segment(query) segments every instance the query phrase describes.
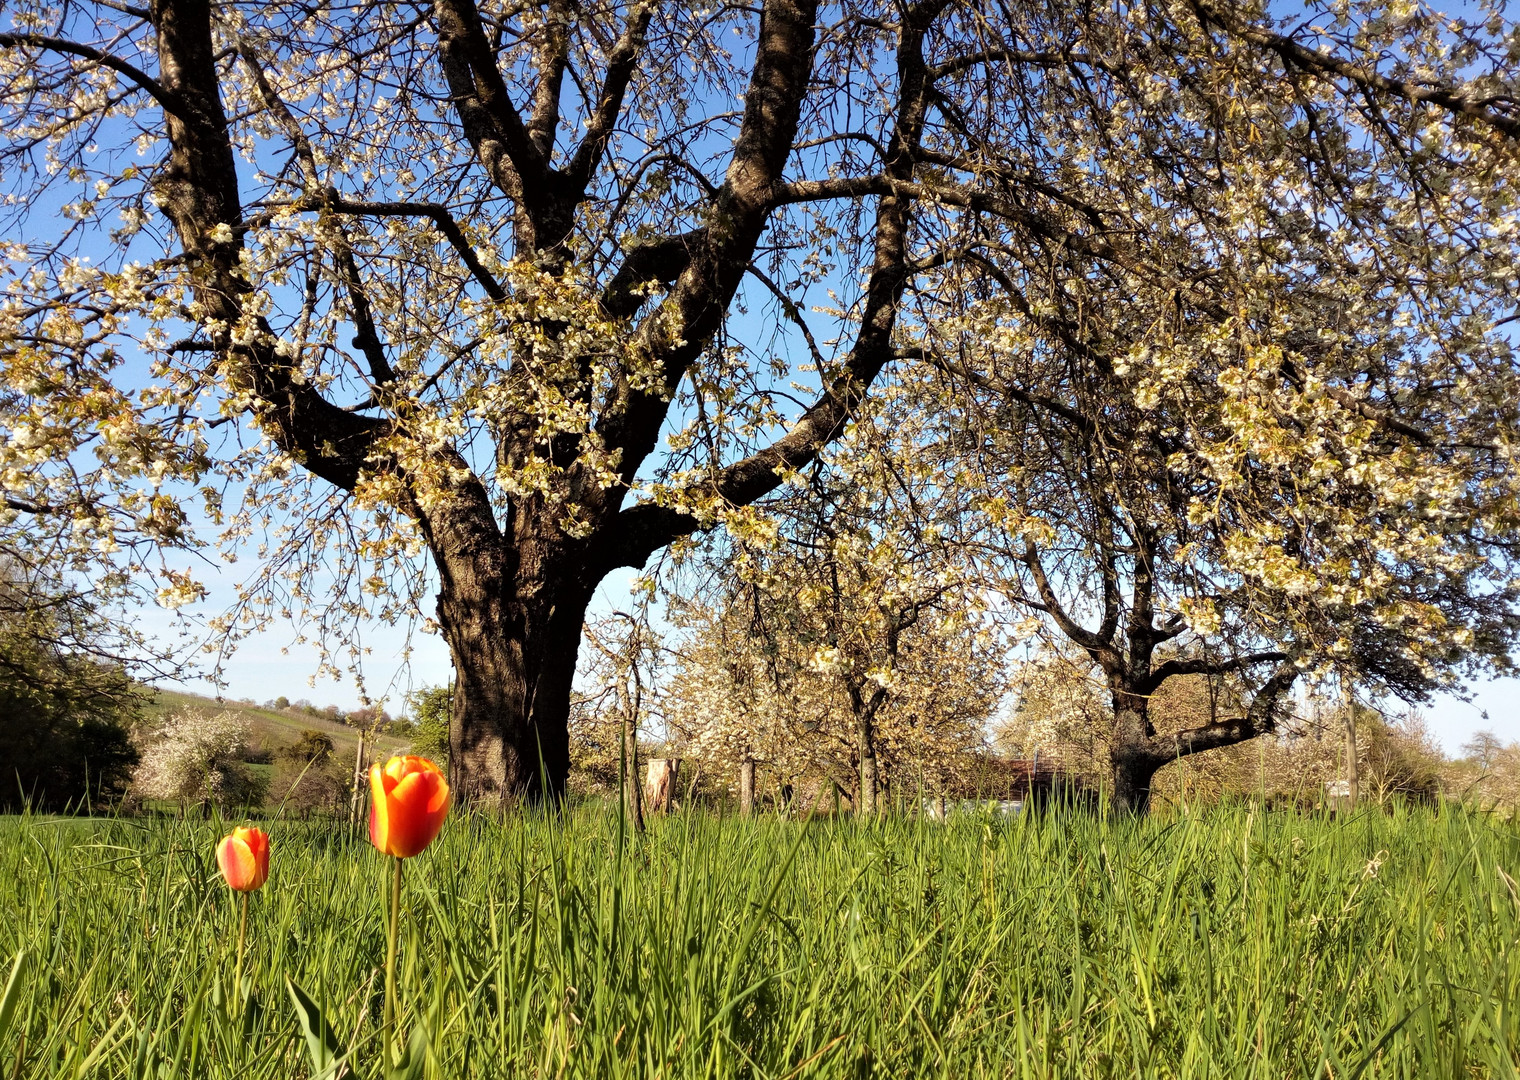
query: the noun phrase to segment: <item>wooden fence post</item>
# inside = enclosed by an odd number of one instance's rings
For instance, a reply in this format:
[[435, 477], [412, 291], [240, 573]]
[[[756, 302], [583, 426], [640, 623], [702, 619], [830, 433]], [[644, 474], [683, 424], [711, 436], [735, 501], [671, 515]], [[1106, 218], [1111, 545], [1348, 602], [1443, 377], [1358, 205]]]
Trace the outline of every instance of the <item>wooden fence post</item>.
[[742, 816], [751, 816], [754, 811], [755, 776], [756, 765], [754, 760], [747, 758], [740, 763], [739, 796], [739, 811]]

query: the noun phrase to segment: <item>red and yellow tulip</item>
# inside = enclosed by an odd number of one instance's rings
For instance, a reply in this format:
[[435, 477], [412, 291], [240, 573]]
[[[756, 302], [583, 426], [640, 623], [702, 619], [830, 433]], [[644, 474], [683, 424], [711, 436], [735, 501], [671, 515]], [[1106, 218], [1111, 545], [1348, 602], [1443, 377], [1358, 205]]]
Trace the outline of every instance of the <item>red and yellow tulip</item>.
[[237, 827], [217, 844], [216, 857], [220, 871], [230, 888], [239, 894], [240, 908], [236, 958], [233, 981], [233, 1003], [242, 1001], [243, 987], [241, 975], [247, 926], [249, 895], [263, 886], [268, 879], [270, 846], [268, 835], [258, 827]]
[[422, 852], [438, 834], [447, 816], [450, 802], [450, 788], [441, 771], [428, 759], [411, 755], [391, 757], [383, 767], [377, 763], [370, 770], [371, 797], [370, 841], [382, 853], [400, 858], [409, 858]]
[[386, 959], [384, 1016], [381, 1040], [388, 1061], [393, 1046], [396, 1009], [395, 969], [398, 939], [403, 860], [419, 854], [435, 839], [447, 816], [450, 800], [450, 788], [443, 774], [433, 762], [421, 757], [408, 755], [391, 757], [383, 767], [376, 763], [370, 770], [371, 797], [370, 839], [373, 846], [394, 860], [390, 899], [390, 917]]
[[256, 891], [264, 885], [269, 875], [269, 839], [266, 833], [256, 827], [238, 827], [218, 844], [216, 851], [217, 862], [222, 875], [231, 889], [241, 893]]

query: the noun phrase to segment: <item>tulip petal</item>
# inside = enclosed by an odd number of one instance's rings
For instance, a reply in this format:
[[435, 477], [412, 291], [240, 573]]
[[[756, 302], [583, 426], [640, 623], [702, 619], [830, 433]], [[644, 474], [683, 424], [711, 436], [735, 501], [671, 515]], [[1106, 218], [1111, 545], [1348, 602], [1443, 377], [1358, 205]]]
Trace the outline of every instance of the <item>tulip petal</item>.
[[269, 870], [269, 836], [262, 830], [255, 827], [238, 827], [232, 834], [246, 845], [254, 860], [254, 874], [248, 886], [249, 890], [261, 888], [267, 879]]
[[390, 778], [383, 772], [379, 763], [371, 766], [370, 775], [371, 797], [370, 836], [371, 844], [383, 853], [390, 854], [389, 846], [389, 816], [388, 793], [385, 781]]
[[255, 856], [246, 843], [235, 835], [230, 835], [220, 842], [217, 849], [217, 861], [222, 874], [230, 887], [237, 891], [248, 891], [257, 887], [258, 866]]
[[410, 857], [420, 852], [432, 837], [427, 835], [426, 822], [419, 812], [426, 803], [426, 773], [410, 773], [399, 782], [389, 796], [393, 818], [390, 845], [393, 854], [403, 857]]

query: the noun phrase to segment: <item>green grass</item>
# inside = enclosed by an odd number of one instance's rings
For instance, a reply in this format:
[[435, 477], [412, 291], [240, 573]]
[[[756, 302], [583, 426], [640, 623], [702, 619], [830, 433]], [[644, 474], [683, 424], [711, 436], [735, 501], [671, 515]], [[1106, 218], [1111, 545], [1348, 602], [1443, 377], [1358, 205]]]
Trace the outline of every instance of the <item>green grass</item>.
[[[418, 1077], [1261, 1077], [1516, 1077], [1520, 1016], [1520, 828], [1461, 811], [1366, 813], [1342, 822], [1239, 808], [1168, 821], [1110, 822], [1088, 817], [934, 823], [720, 819], [696, 814], [655, 822], [646, 836], [621, 840], [616, 814], [594, 805], [558, 819], [452, 820], [431, 850], [408, 864], [400, 990]], [[286, 1078], [310, 1074], [308, 1046], [286, 978], [309, 995], [312, 1037], [330, 1024], [332, 1043], [360, 1077], [379, 1077], [376, 1029], [381, 1015], [385, 861], [360, 841], [296, 822], [273, 824], [273, 877], [253, 902], [247, 968], [255, 1003], [241, 1013], [231, 1005], [235, 906], [214, 872], [215, 823], [9, 818], [0, 822], [0, 956], [23, 955], [14, 991], [0, 1002], [0, 1076]]]

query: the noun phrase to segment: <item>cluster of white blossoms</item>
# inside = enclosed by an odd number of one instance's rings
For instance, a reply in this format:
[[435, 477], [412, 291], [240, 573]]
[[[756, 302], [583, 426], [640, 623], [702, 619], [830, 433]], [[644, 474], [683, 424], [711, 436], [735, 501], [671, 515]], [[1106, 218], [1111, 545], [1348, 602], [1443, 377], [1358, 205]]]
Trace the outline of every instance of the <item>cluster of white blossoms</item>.
[[218, 801], [224, 794], [226, 768], [245, 747], [251, 730], [248, 721], [231, 712], [224, 712], [211, 716], [194, 709], [186, 709], [169, 716], [141, 737], [141, 761], [133, 776], [132, 791], [137, 798], [163, 800]]

